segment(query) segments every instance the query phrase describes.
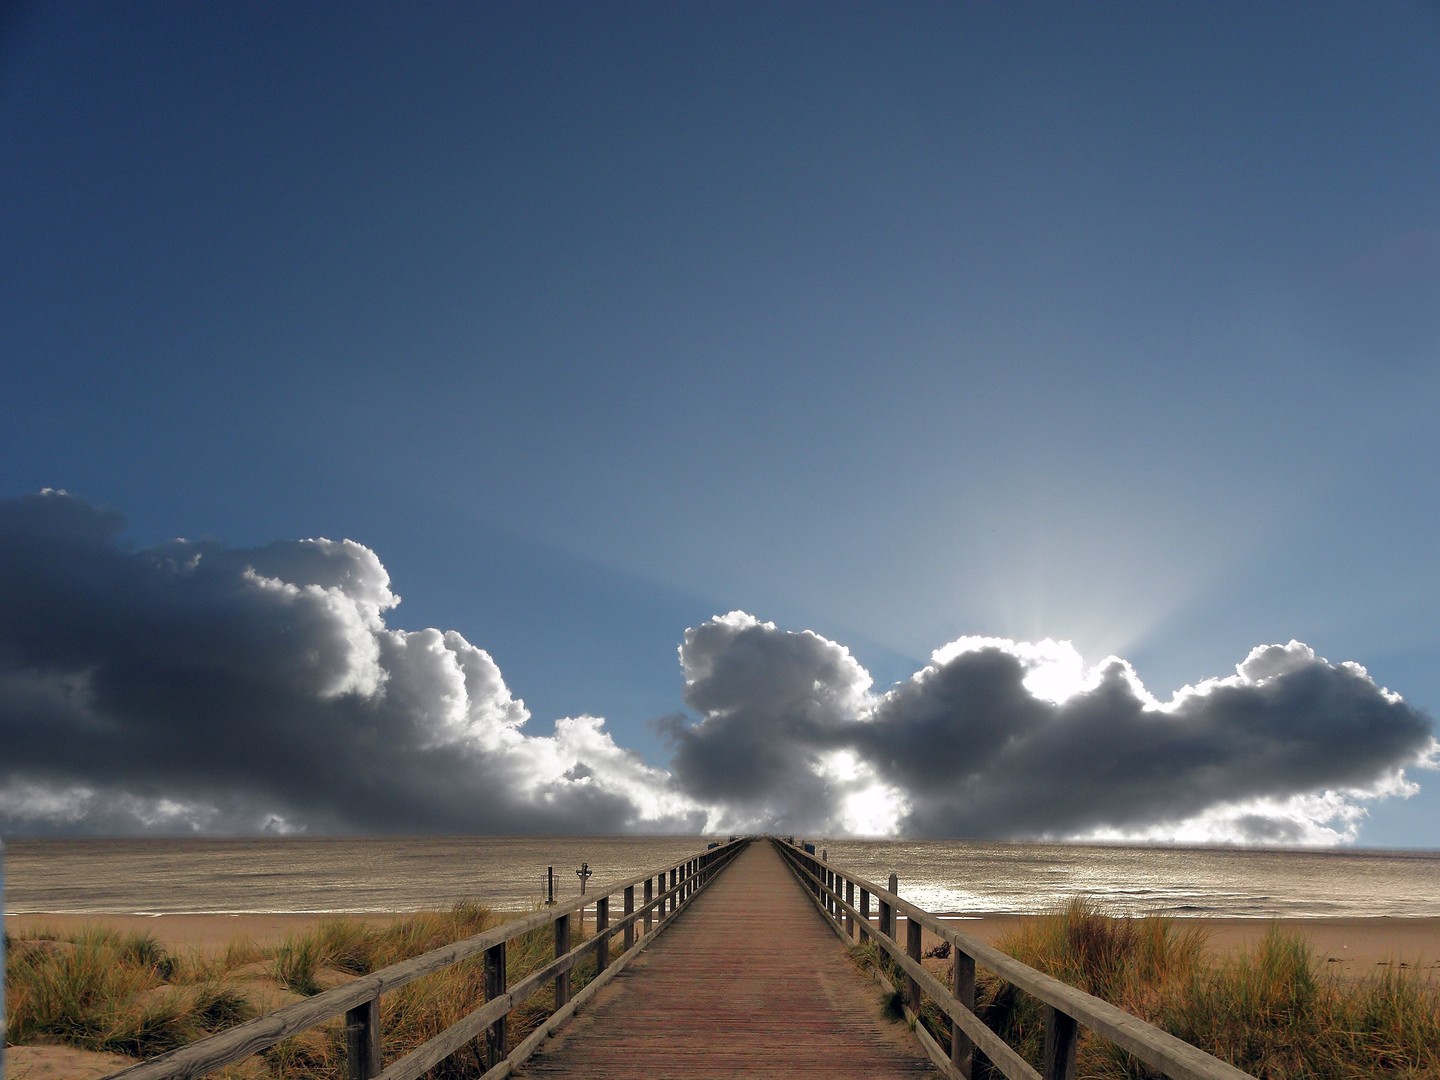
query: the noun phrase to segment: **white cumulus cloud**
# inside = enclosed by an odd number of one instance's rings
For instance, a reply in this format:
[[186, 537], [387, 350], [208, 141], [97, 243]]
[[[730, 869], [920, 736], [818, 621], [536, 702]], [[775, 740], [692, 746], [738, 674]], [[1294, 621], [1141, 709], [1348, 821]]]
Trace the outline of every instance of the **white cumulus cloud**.
[[1256, 647], [1229, 675], [1198, 681], [1161, 703], [1127, 662], [1115, 656], [1088, 667], [1070, 643], [968, 636], [938, 648], [923, 669], [884, 692], [843, 644], [733, 610], [685, 631], [679, 650], [685, 712], [659, 721], [674, 750], [669, 769], [656, 768], [616, 742], [598, 716], [560, 717], [551, 734], [530, 732], [531, 716], [490, 655], [455, 631], [395, 629], [386, 620], [400, 601], [377, 554], [355, 541], [301, 540], [245, 549], [181, 540], [138, 551], [124, 546], [122, 518], [57, 490], [0, 503], [0, 830], [15, 834], [186, 832], [580, 832], [758, 830], [859, 834], [1329, 843], [1355, 839], [1373, 800], [1414, 792], [1406, 770], [1438, 760], [1432, 722], [1351, 662], [1332, 663], [1299, 641]]

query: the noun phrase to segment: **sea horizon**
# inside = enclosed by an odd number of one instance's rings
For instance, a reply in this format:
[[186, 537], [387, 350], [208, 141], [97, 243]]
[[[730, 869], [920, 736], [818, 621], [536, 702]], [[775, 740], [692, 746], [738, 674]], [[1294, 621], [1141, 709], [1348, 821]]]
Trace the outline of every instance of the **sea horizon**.
[[[520, 836], [13, 838], [6, 843], [5, 914], [339, 914], [422, 910], [471, 900], [502, 910], [527, 910], [545, 900], [546, 867], [554, 866], [557, 899], [578, 896], [578, 865], [588, 862], [594, 874], [591, 890], [640, 875], [704, 847], [714, 836]], [[1440, 917], [1432, 882], [1440, 879], [1440, 852], [1425, 849], [1261, 847], [1077, 842], [833, 838], [795, 835], [841, 867], [882, 884], [895, 872], [902, 897], [936, 913], [1034, 914], [1057, 908], [1078, 895], [1117, 915], [1165, 914], [1186, 917], [1275, 918], [1354, 917]]]

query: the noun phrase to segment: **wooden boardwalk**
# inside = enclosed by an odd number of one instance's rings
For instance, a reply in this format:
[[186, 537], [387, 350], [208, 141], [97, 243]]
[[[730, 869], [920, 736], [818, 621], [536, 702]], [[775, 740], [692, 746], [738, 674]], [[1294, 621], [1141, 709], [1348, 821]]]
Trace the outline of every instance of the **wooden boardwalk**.
[[688, 1078], [777, 1077], [857, 1075], [880, 1078], [936, 1074], [904, 1024], [883, 1016], [880, 987], [856, 969], [839, 941], [769, 842], [752, 843], [668, 929], [514, 1075], [525, 1077], [603, 1078], [684, 1076]]
[[[847, 1076], [896, 1077], [932, 1074], [932, 1060], [951, 1077], [968, 1078], [977, 1053], [1009, 1080], [1075, 1080], [1076, 1045], [1082, 1028], [1172, 1080], [1254, 1080], [1249, 1075], [1119, 1008], [1028, 967], [899, 896], [893, 875], [887, 888], [827, 863], [789, 842], [770, 838], [734, 837], [659, 868], [519, 918], [383, 968], [114, 1074], [127, 1080], [193, 1080], [268, 1049], [301, 1032], [344, 1019], [344, 1075], [350, 1080], [419, 1080], [456, 1053], [489, 1061], [488, 1077], [658, 1078]], [[483, 959], [486, 1002], [400, 1057], [382, 1055], [381, 997], [461, 963]], [[976, 965], [1044, 1005], [1044, 1055], [1039, 1071], [974, 1013]], [[948, 1052], [923, 1030], [884, 1018], [879, 989], [852, 965], [831, 930], [865, 936], [888, 958], [912, 1022], [924, 1005], [938, 1010], [951, 1024]], [[516, 1008], [552, 986], [559, 1006], [512, 1050], [507, 1025]], [[554, 959], [510, 981], [507, 977], [507, 943], [532, 943], [535, 933], [554, 936]], [[921, 965], [922, 929], [952, 947], [950, 986]], [[571, 972], [604, 949], [608, 962], [582, 989], [570, 994]], [[598, 937], [572, 945], [572, 921], [583, 923], [585, 908], [593, 907]], [[897, 916], [906, 921], [905, 941], [894, 940]], [[810, 899], [822, 895], [832, 921]], [[871, 920], [871, 901], [878, 902], [879, 928]]]

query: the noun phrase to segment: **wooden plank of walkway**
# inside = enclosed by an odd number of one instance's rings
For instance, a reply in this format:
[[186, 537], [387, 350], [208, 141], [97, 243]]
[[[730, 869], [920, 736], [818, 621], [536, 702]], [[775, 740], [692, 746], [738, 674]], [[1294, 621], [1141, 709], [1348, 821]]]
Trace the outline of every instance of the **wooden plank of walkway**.
[[829, 1074], [874, 1077], [910, 1077], [935, 1073], [904, 1024], [884, 1017], [880, 989], [854, 966], [841, 943], [768, 841], [755, 841], [677, 918], [676, 922], [516, 1073], [521, 1077], [597, 1078], [678, 1076], [686, 1078], [787, 1077]]

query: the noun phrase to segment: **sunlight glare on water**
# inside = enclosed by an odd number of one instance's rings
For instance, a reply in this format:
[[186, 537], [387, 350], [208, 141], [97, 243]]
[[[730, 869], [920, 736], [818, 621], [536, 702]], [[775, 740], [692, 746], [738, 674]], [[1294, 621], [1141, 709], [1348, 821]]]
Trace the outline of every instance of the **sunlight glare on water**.
[[828, 850], [831, 861], [883, 885], [891, 872], [899, 874], [901, 896], [931, 911], [966, 913], [1037, 913], [1055, 909], [1077, 896], [1086, 896], [1113, 914], [1247, 917], [1440, 916], [1440, 853], [1415, 851], [1357, 851], [1147, 847], [996, 842], [831, 840], [814, 842], [818, 851]]
[[[399, 911], [446, 907], [465, 898], [505, 910], [526, 910], [541, 903], [547, 866], [555, 866], [559, 899], [578, 895], [577, 866], [588, 861], [594, 872], [591, 888], [636, 877], [703, 849], [707, 840], [696, 837], [630, 838], [506, 838], [320, 839], [11, 840], [8, 845], [6, 911], [14, 913], [194, 913]], [[1381, 916], [1440, 916], [1440, 852], [1304, 851], [949, 841], [849, 840], [811, 840], [837, 865], [883, 885], [892, 870], [900, 876], [900, 896], [937, 913], [1032, 913], [1054, 910], [1076, 895], [1088, 896], [1110, 913], [1248, 917]]]

